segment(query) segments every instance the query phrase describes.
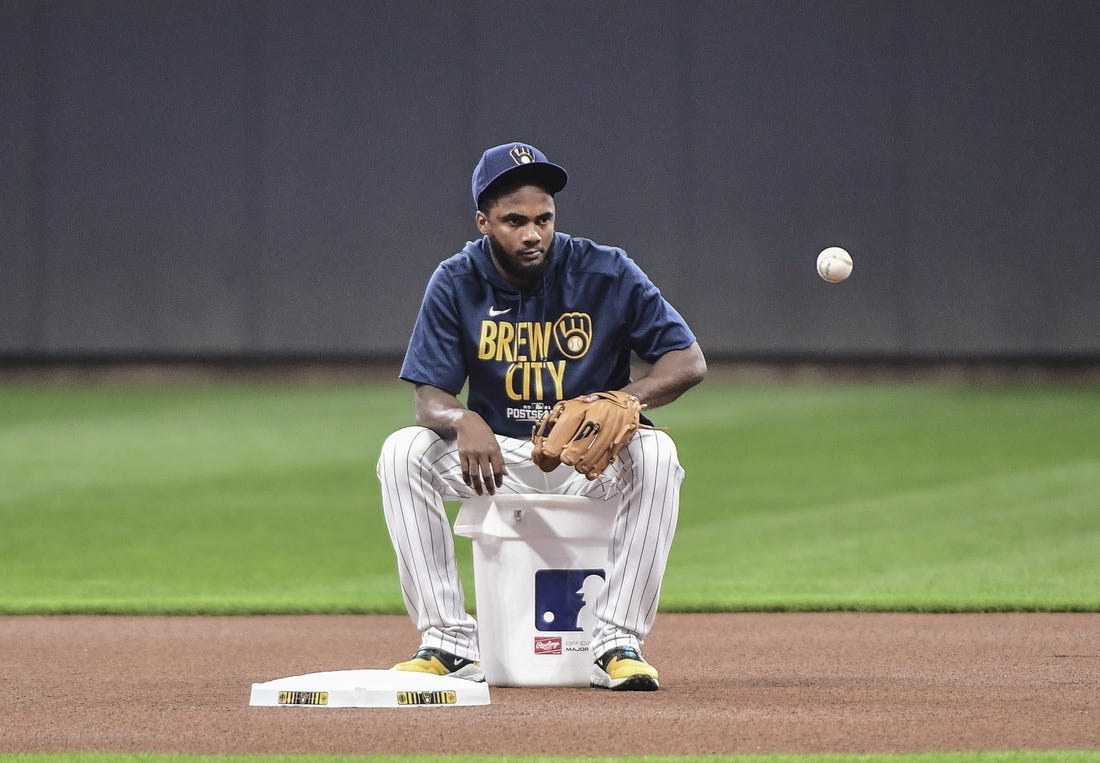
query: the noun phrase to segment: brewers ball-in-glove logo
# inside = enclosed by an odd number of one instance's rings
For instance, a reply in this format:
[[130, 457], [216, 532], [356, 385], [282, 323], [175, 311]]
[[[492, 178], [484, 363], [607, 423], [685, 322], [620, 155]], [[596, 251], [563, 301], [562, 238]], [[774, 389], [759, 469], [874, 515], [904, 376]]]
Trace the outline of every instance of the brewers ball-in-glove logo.
[[590, 347], [592, 338], [592, 321], [590, 316], [585, 313], [572, 312], [563, 314], [554, 325], [554, 337], [557, 348], [568, 359], [575, 360], [584, 356]]
[[536, 160], [531, 149], [525, 146], [517, 145], [511, 149], [509, 153], [512, 159], [517, 165], [528, 164]]

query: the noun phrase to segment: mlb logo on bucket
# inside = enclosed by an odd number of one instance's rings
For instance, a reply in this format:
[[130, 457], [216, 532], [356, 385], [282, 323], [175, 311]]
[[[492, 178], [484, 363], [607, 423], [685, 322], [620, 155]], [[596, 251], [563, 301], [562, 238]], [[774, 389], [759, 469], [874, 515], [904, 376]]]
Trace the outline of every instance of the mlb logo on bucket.
[[534, 642], [534, 653], [537, 655], [563, 655], [563, 641], [561, 637], [535, 637]]
[[535, 629], [544, 632], [573, 632], [578, 631], [591, 632], [595, 622], [593, 610], [596, 596], [603, 586], [606, 574], [603, 569], [542, 569], [535, 572]]

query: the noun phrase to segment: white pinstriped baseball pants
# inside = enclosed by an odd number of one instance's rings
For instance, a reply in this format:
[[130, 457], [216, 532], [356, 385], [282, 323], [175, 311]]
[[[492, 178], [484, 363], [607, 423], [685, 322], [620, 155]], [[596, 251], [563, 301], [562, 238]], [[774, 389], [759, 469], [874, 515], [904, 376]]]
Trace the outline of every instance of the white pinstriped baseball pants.
[[[654, 624], [662, 580], [677, 521], [680, 485], [684, 476], [673, 440], [662, 430], [640, 430], [599, 479], [591, 481], [564, 464], [547, 475], [530, 461], [531, 441], [498, 436], [507, 472], [497, 494], [543, 494], [580, 495], [619, 502], [609, 546], [609, 566], [606, 584], [593, 604], [597, 622], [590, 647], [595, 657], [619, 645], [639, 648]], [[421, 646], [438, 648], [467, 659], [480, 659], [476, 622], [467, 611], [456, 562], [451, 527], [444, 508], [443, 500], [461, 500], [477, 495], [463, 482], [456, 441], [443, 439], [430, 429], [414, 426], [398, 430], [385, 440], [377, 467], [386, 522], [396, 555], [403, 598], [410, 616], [421, 635]]]

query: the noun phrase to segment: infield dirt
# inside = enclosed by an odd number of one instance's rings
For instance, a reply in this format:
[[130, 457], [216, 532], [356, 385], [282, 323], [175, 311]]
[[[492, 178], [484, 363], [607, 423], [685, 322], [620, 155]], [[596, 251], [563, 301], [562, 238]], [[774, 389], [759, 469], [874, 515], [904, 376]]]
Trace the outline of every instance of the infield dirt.
[[661, 672], [662, 690], [654, 693], [616, 693], [593, 689], [491, 689], [491, 705], [483, 707], [380, 709], [263, 708], [248, 706], [251, 683], [324, 670], [388, 667], [410, 655], [417, 645], [412, 627], [404, 616], [149, 617], [32, 616], [0, 618], [0, 671], [5, 699], [0, 704], [0, 752], [102, 751], [221, 754], [328, 753], [615, 755], [792, 752], [903, 752], [1030, 749], [1100, 749], [1100, 614], [918, 614], [794, 613], [786, 614], [662, 614], [644, 652]]

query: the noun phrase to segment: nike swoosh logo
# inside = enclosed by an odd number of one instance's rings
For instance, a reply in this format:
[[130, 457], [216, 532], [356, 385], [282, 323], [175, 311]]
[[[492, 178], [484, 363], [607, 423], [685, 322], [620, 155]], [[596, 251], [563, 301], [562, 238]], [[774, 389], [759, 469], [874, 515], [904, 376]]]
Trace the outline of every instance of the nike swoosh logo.
[[490, 307], [489, 312], [488, 310], [490, 316], [497, 316], [505, 314], [510, 312], [511, 308], [500, 310], [495, 309], [494, 307]]

